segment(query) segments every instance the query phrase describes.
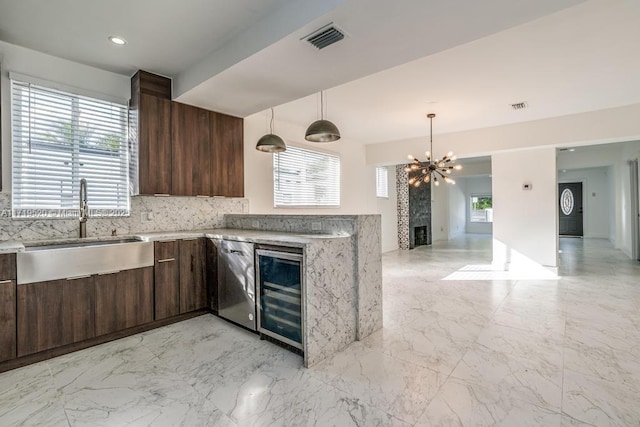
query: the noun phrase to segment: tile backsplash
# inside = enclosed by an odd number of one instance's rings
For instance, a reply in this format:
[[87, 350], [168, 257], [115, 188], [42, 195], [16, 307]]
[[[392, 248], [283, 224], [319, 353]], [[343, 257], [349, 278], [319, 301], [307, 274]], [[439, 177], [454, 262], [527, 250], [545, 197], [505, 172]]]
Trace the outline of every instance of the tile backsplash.
[[[109, 236], [114, 228], [119, 236], [140, 232], [192, 230], [223, 227], [225, 214], [248, 212], [249, 200], [242, 198], [161, 197], [151, 196], [133, 196], [131, 200], [131, 213], [130, 217], [110, 218], [90, 218], [87, 224], [87, 236]], [[0, 208], [3, 214], [0, 218], [0, 240], [36, 240], [78, 237], [78, 219], [14, 219], [10, 218], [11, 206], [11, 195], [7, 193], [0, 193]]]

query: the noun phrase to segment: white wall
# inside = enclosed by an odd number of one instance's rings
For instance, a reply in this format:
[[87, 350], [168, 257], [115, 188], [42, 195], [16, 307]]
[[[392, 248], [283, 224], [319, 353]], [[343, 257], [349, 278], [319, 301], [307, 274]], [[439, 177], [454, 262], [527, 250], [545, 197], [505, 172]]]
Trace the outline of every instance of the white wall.
[[[493, 261], [495, 265], [510, 268], [532, 265], [557, 268], [558, 230], [556, 209], [557, 191], [556, 168], [556, 148], [539, 148], [535, 149], [499, 153], [492, 155], [492, 191], [494, 206], [493, 245]], [[532, 189], [524, 191], [521, 186], [526, 183], [531, 184]]]
[[583, 186], [583, 228], [585, 238], [604, 238], [608, 239], [611, 237], [610, 228], [611, 220], [615, 218], [615, 209], [611, 199], [615, 194], [609, 192], [613, 184], [613, 177], [609, 175], [608, 167], [598, 167], [592, 168], [568, 170], [564, 173], [562, 168], [558, 174], [558, 183], [565, 183], [580, 182]]
[[[627, 106], [552, 118], [445, 134], [434, 135], [439, 147], [445, 147], [457, 154], [459, 158], [489, 155], [502, 151], [539, 147], [575, 146], [640, 140], [640, 103]], [[419, 153], [424, 151], [424, 136], [412, 139], [402, 140], [370, 145], [367, 148], [367, 162], [371, 164], [385, 164], [404, 163], [407, 153]]]
[[8, 76], [10, 71], [50, 81], [54, 83], [77, 89], [86, 94], [91, 93], [121, 100], [125, 102], [130, 98], [130, 77], [109, 72], [56, 57], [0, 41], [0, 85], [2, 108], [2, 184], [3, 192], [9, 192], [11, 187], [11, 157], [10, 130], [11, 126], [10, 117], [10, 82]]
[[396, 173], [395, 166], [388, 166], [388, 198], [377, 198], [377, 213], [381, 214], [382, 232], [382, 252], [386, 252], [398, 249], [398, 232], [397, 221], [398, 217], [397, 202]]
[[453, 238], [466, 232], [466, 221], [467, 220], [466, 209], [467, 189], [466, 191], [467, 182], [467, 178], [456, 178], [456, 185], [448, 186], [449, 196], [449, 239]]
[[450, 184], [444, 184], [444, 183], [438, 186], [432, 185], [431, 188], [431, 203], [432, 225], [432, 242], [445, 241], [449, 239], [450, 230], [449, 211], [449, 188]]
[[633, 242], [632, 235], [632, 221], [636, 221], [632, 216], [631, 199], [630, 170], [629, 160], [640, 159], [640, 142], [625, 144], [622, 148], [619, 163], [616, 169], [618, 178], [617, 185], [621, 189], [620, 208], [618, 220], [620, 225], [617, 230], [617, 238], [616, 247], [620, 248], [627, 256], [632, 257], [632, 246]]
[[244, 160], [245, 198], [250, 199], [250, 213], [268, 214], [321, 214], [325, 215], [340, 214], [377, 214], [377, 204], [375, 190], [375, 166], [365, 164], [365, 151], [363, 145], [343, 138], [333, 143], [310, 143], [304, 140], [305, 129], [299, 126], [277, 120], [277, 108], [275, 112], [274, 133], [280, 136], [288, 144], [310, 149], [338, 154], [341, 159], [341, 192], [339, 208], [274, 208], [273, 170], [273, 155], [255, 150], [255, 146], [259, 138], [268, 132], [266, 111], [244, 118]]

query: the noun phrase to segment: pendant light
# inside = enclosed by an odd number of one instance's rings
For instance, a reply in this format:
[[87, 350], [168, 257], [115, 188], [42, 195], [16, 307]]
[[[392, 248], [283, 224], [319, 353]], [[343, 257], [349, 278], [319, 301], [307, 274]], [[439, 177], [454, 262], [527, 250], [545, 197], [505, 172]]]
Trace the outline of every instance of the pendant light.
[[341, 137], [340, 132], [335, 124], [330, 121], [324, 119], [324, 92], [321, 90], [321, 119], [314, 122], [306, 129], [305, 139], [308, 141], [321, 143], [338, 141]]
[[428, 162], [425, 167], [418, 159], [411, 155], [407, 156], [413, 163], [405, 167], [404, 171], [417, 174], [409, 179], [409, 184], [418, 187], [423, 183], [433, 182], [435, 186], [439, 186], [438, 176], [445, 182], [454, 185], [456, 181], [447, 176], [454, 170], [460, 170], [463, 166], [455, 164], [456, 158], [450, 150], [441, 160], [432, 158], [433, 149], [432, 126], [432, 122], [435, 115], [433, 112], [426, 115], [430, 121], [430, 151], [425, 152], [426, 159]]
[[260, 138], [256, 145], [256, 149], [263, 152], [274, 153], [282, 152], [286, 151], [286, 145], [283, 139], [277, 135], [273, 134], [274, 111], [271, 107], [270, 133], [265, 135]]

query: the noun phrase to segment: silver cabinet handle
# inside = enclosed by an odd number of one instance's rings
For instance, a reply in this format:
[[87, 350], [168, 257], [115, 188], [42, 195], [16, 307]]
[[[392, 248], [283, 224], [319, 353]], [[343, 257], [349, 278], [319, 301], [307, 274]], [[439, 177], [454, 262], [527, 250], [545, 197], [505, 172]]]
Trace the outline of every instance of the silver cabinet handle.
[[66, 278], [67, 281], [80, 279], [89, 278], [92, 276], [90, 275], [80, 275], [82, 276], [78, 276]]
[[165, 259], [157, 260], [157, 263], [163, 263], [168, 262], [175, 261], [175, 258], [167, 258], [169, 259]]
[[13, 282], [13, 280], [2, 280], [1, 282], [0, 280], [0, 284], [4, 284]]
[[[96, 274], [100, 276], [103, 275], [116, 274], [120, 272], [120, 270], [117, 270], [115, 271], [106, 272], [98, 273]], [[86, 277], [91, 277], [89, 276], [88, 276]]]

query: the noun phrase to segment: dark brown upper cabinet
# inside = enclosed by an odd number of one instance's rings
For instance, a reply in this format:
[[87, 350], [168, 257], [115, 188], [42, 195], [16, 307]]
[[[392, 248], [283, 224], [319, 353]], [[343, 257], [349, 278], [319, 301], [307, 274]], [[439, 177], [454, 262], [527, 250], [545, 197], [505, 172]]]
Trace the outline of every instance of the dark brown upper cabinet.
[[212, 163], [212, 147], [213, 143], [210, 119], [210, 111], [180, 103], [173, 102], [171, 111], [172, 141], [172, 194], [186, 196], [213, 196], [211, 175]]
[[130, 106], [130, 154], [138, 157], [137, 170], [132, 170], [131, 181], [134, 185], [134, 194], [168, 194], [180, 196], [213, 196], [244, 197], [243, 124], [243, 119], [176, 102], [171, 101], [171, 80], [140, 70], [132, 78], [132, 96]]
[[211, 113], [211, 126], [213, 130], [213, 150], [212, 177], [213, 195], [233, 197], [244, 197], [244, 165], [243, 154], [244, 150], [243, 141], [243, 119], [219, 113]]
[[138, 71], [131, 80], [131, 100], [129, 108], [129, 136], [130, 152], [134, 157], [137, 149], [138, 165], [137, 170], [131, 174], [131, 182], [138, 183], [138, 187], [134, 194], [171, 194], [171, 154], [171, 80], [166, 78], [142, 71]]

